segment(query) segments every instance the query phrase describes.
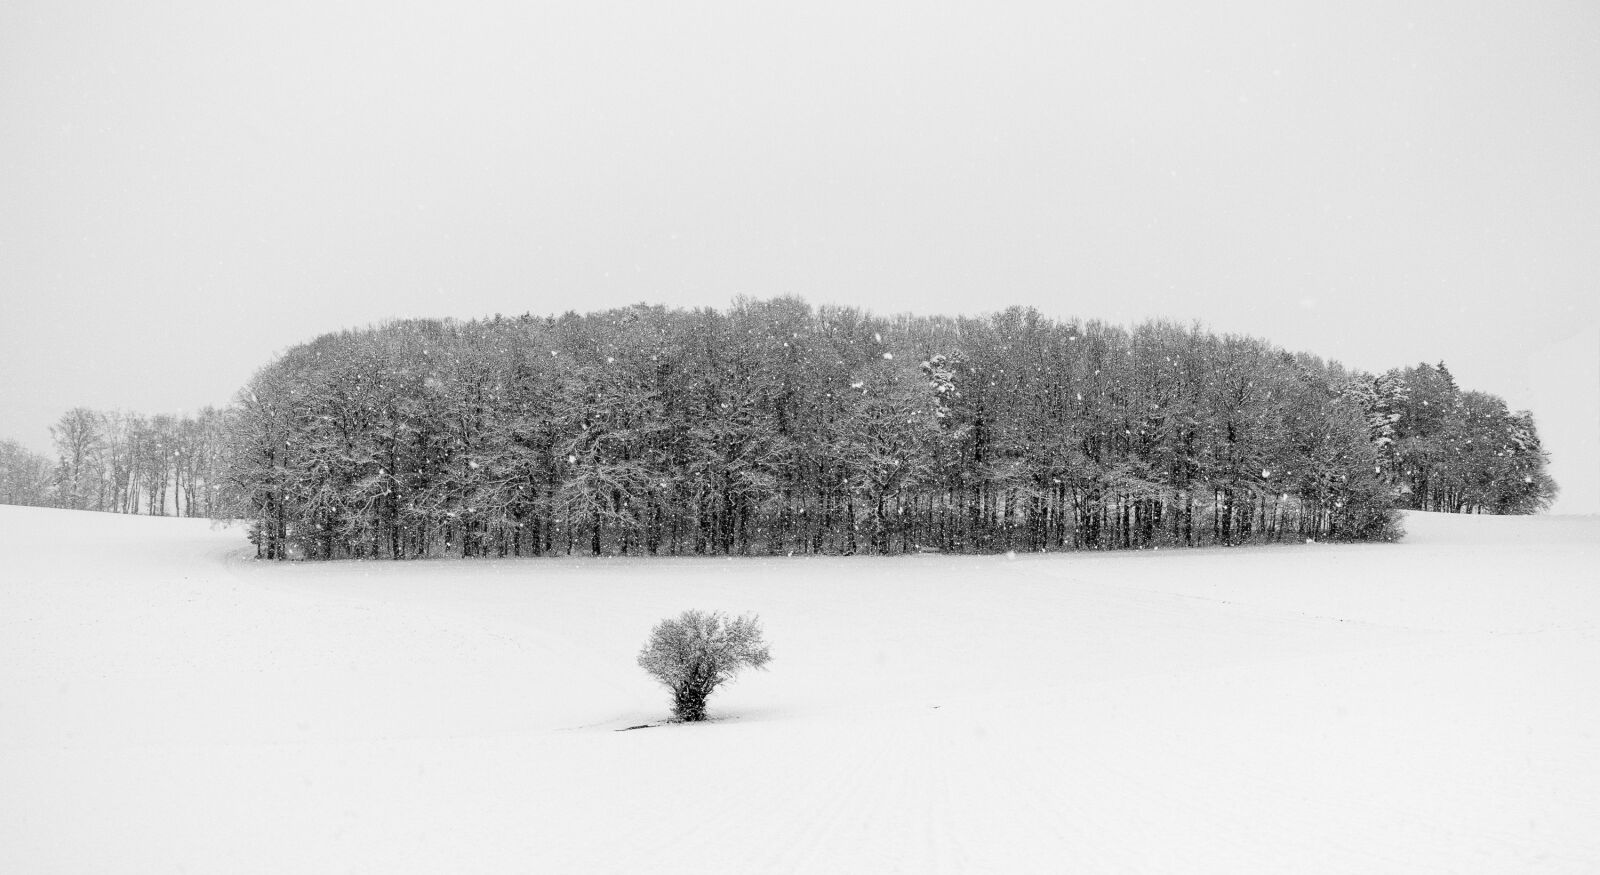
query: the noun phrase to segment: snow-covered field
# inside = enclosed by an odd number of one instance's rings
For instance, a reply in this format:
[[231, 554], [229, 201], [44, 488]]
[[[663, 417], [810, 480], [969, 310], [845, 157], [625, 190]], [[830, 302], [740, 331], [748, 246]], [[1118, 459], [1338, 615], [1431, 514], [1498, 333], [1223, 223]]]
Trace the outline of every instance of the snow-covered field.
[[[1600, 519], [1410, 516], [1406, 543], [1002, 557], [438, 561], [411, 563], [269, 564], [250, 561], [241, 534], [196, 522], [0, 507], [0, 872], [944, 872], [1600, 872]], [[690, 607], [762, 614], [774, 664], [712, 697], [713, 723], [615, 731], [667, 717], [669, 700], [633, 662], [653, 622]]]

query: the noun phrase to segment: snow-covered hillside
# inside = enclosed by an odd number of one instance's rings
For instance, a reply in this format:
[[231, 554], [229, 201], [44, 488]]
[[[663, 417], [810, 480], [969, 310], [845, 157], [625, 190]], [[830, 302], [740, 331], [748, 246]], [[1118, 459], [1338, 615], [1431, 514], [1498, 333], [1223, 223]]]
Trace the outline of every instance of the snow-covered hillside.
[[[1409, 516], [1405, 543], [994, 557], [452, 561], [272, 565], [250, 561], [241, 535], [204, 522], [0, 507], [0, 872], [573, 872], [578, 871], [1595, 872], [1600, 864], [1600, 519]], [[749, 674], [712, 698], [713, 723], [615, 731], [668, 717], [670, 701], [633, 663], [653, 622], [688, 607], [760, 612], [775, 654], [771, 672]]]

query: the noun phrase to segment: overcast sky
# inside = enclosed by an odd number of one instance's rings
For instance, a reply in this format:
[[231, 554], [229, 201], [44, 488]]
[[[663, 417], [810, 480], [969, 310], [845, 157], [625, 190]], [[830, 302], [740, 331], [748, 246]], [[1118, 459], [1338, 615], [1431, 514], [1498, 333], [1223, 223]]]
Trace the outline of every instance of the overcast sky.
[[159, 412], [223, 403], [278, 351], [327, 331], [400, 317], [587, 310], [643, 301], [692, 306], [789, 293], [886, 312], [974, 314], [1020, 303], [1060, 318], [1195, 320], [1371, 370], [1444, 359], [1462, 384], [1535, 410], [1571, 511], [1600, 511], [1600, 339], [1600, 5], [1592, 2], [1164, 3], [570, 3], [92, 2], [8, 0], [0, 5], [0, 434], [47, 451], [49, 423], [72, 405]]

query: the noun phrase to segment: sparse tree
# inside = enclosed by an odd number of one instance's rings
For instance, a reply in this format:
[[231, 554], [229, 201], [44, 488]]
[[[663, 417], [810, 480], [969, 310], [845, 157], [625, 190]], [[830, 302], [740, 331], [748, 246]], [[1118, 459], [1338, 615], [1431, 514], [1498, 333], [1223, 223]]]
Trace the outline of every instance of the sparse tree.
[[673, 693], [674, 712], [678, 719], [688, 722], [705, 720], [706, 700], [713, 691], [745, 668], [764, 668], [770, 660], [769, 645], [764, 641], [758, 618], [752, 614], [730, 619], [724, 613], [689, 610], [674, 619], [663, 620], [655, 626], [648, 642], [638, 655], [638, 664]]
[[76, 407], [63, 414], [50, 430], [58, 453], [58, 495], [62, 506], [71, 509], [99, 509], [95, 506], [100, 457], [103, 446], [101, 431], [101, 417], [93, 409]]

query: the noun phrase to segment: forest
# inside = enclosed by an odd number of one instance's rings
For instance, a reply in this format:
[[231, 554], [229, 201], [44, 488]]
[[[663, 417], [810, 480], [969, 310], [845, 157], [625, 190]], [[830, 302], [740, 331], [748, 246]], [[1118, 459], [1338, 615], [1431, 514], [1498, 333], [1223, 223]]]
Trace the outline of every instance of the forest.
[[873, 315], [854, 309], [781, 298], [696, 311], [641, 305], [606, 312], [457, 321], [415, 320], [329, 334], [290, 350], [256, 374], [228, 415], [227, 486], [262, 558], [400, 558], [561, 554], [729, 554], [971, 552], [1136, 548], [1312, 539], [1383, 540], [1396, 538], [1396, 508], [1526, 514], [1547, 506], [1554, 494], [1532, 419], [1488, 395], [1459, 389], [1442, 363], [1367, 375], [1259, 340], [1155, 321], [1128, 329], [1098, 322], [1054, 321], [1023, 307], [975, 318]]
[[330, 334], [291, 349], [257, 373], [232, 406], [173, 416], [71, 408], [52, 428], [56, 459], [0, 440], [0, 502], [105, 511], [248, 519], [259, 556], [267, 558], [413, 558], [445, 555], [874, 553], [1138, 548], [1306, 539], [1380, 540], [1398, 537], [1395, 509], [1504, 514], [1545, 510], [1556, 495], [1531, 413], [1508, 411], [1501, 398], [1459, 388], [1443, 362], [1366, 374], [1258, 340], [1154, 320], [1128, 329], [1098, 322], [1054, 321], [1022, 307], [973, 318], [874, 315], [855, 309], [780, 298], [691, 311], [641, 305], [606, 312], [473, 320], [411, 320]]

